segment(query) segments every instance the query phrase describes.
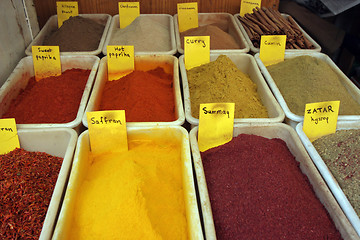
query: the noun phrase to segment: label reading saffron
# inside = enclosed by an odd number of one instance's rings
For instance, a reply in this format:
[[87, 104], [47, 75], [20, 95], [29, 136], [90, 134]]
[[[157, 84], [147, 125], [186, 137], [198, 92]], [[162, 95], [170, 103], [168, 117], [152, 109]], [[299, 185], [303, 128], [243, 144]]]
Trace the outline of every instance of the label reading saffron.
[[199, 150], [202, 152], [214, 147], [222, 145], [232, 140], [233, 132], [234, 117], [235, 103], [209, 103], [207, 104], [200, 104], [199, 124], [198, 135], [198, 142]]
[[133, 71], [135, 66], [134, 63], [134, 46], [107, 46], [107, 52], [108, 74], [108, 81], [117, 80]]
[[72, 1], [73, 2], [68, 2], [58, 1], [57, 3], [56, 1], [57, 10], [58, 24], [58, 28], [60, 28], [62, 26], [63, 22], [70, 18], [71, 17], [78, 16], [78, 2]]
[[61, 75], [61, 64], [59, 46], [32, 46], [33, 66], [34, 64], [35, 79], [38, 81], [43, 78], [46, 78], [52, 76], [57, 76]]
[[305, 109], [303, 127], [304, 132], [311, 141], [328, 134], [335, 133], [336, 129], [338, 115], [339, 109], [340, 101], [331, 101], [327, 102], [322, 102], [312, 103], [306, 104]]
[[125, 115], [125, 110], [117, 110], [115, 111], [101, 111], [87, 112], [87, 118], [89, 130], [89, 135], [91, 150], [95, 154], [113, 151], [128, 151], [127, 135]]
[[252, 13], [254, 8], [259, 7], [260, 9], [261, 5], [261, 0], [241, 0], [240, 11], [240, 16], [242, 17], [247, 13], [251, 14]]
[[198, 6], [197, 2], [192, 2], [190, 3], [179, 3], [177, 4], [178, 24], [179, 28], [179, 32], [183, 32], [189, 29], [198, 27]]
[[15, 149], [20, 147], [20, 145], [18, 137], [16, 125], [15, 118], [9, 118], [5, 119], [0, 119], [0, 154], [5, 154]]
[[189, 70], [194, 67], [196, 67], [210, 62], [210, 36], [193, 36], [191, 37], [184, 37], [184, 59], [185, 67], [188, 71]]
[[266, 66], [278, 63], [284, 61], [285, 50], [286, 44], [286, 35], [263, 35], [262, 37], [261, 35], [260, 47], [260, 51], [259, 56], [261, 60], [264, 64]]
[[125, 28], [135, 20], [140, 14], [140, 7], [139, 2], [120, 2], [118, 3], [119, 11], [119, 19], [120, 29], [121, 29]]

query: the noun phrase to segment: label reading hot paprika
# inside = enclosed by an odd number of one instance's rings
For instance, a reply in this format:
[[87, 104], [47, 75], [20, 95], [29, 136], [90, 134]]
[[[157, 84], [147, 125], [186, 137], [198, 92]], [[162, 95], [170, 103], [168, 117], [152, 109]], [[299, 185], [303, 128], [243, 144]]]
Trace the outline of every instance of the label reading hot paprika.
[[58, 27], [59, 28], [62, 26], [63, 22], [70, 18], [71, 17], [78, 16], [78, 2], [72, 1], [74, 2], [68, 2], [58, 1], [57, 3], [56, 1], [57, 9]]
[[193, 36], [191, 37], [184, 37], [184, 59], [185, 67], [188, 71], [189, 70], [194, 67], [196, 67], [210, 62], [210, 36]]
[[179, 32], [183, 32], [189, 29], [198, 27], [198, 6], [197, 2], [193, 2], [191, 3], [179, 3], [177, 4], [178, 22], [179, 28]]
[[235, 103], [210, 103], [206, 104], [200, 104], [199, 124], [198, 135], [198, 142], [199, 150], [202, 152], [207, 150], [224, 144], [232, 140], [233, 135], [234, 113], [235, 107]]
[[140, 9], [139, 2], [120, 2], [118, 3], [119, 9], [119, 19], [120, 29], [122, 29], [126, 27], [134, 21], [140, 14]]
[[32, 52], [33, 62], [34, 66], [35, 78], [37, 81], [43, 78], [49, 77], [52, 76], [57, 76], [61, 75], [61, 64], [59, 46], [32, 46]]
[[107, 51], [108, 73], [108, 79], [109, 81], [116, 80], [130, 73], [134, 70], [135, 65], [134, 60], [134, 46], [107, 46]]
[[322, 102], [312, 103], [306, 104], [305, 109], [303, 127], [304, 132], [311, 141], [316, 139], [322, 136], [337, 132], [336, 131], [336, 128], [338, 116], [340, 101], [329, 101], [327, 102]]
[[127, 135], [125, 115], [125, 110], [115, 110], [113, 111], [101, 111], [87, 112], [87, 119], [89, 131], [89, 135], [91, 150], [92, 153], [96, 154], [100, 154], [106, 152], [115, 152], [126, 151], [128, 150]]
[[286, 35], [262, 35], [261, 38], [260, 46], [260, 50], [259, 57], [266, 67], [267, 66], [281, 62], [284, 60], [285, 51], [286, 43]]
[[9, 118], [5, 119], [0, 119], [0, 154], [5, 154], [15, 149], [20, 147], [20, 145], [18, 137], [16, 125], [15, 118]]
[[241, 0], [240, 11], [240, 16], [242, 17], [247, 13], [252, 13], [254, 8], [259, 7], [260, 9], [261, 5], [261, 0]]

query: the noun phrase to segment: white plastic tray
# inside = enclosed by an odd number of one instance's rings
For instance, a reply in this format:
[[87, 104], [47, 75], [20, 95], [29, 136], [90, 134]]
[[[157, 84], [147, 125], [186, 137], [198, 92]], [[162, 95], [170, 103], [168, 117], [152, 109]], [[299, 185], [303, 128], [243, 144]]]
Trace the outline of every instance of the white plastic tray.
[[[79, 56], [61, 56], [61, 66], [63, 71], [74, 68], [87, 69], [91, 70], [89, 77], [82, 96], [76, 119], [67, 123], [55, 123], [33, 124], [17, 124], [17, 128], [36, 128], [59, 127], [63, 127], [76, 128], [80, 126], [84, 112], [90, 93], [97, 70], [100, 61], [98, 57], [89, 55]], [[27, 56], [20, 61], [17, 66], [7, 80], [0, 89], [0, 117], [7, 111], [12, 100], [17, 98], [21, 90], [26, 87], [30, 78], [34, 76], [33, 61], [32, 56]]]
[[[139, 18], [145, 18], [150, 20], [155, 21], [168, 26], [169, 32], [169, 40], [171, 47], [171, 48], [166, 51], [136, 51], [136, 47], [134, 50], [135, 50], [135, 54], [142, 55], [150, 54], [151, 55], [174, 55], [176, 52], [176, 45], [174, 31], [174, 27], [173, 18], [171, 15], [165, 14], [140, 14]], [[114, 16], [113, 16], [109, 30], [109, 32], [106, 38], [102, 51], [104, 55], [107, 55], [107, 46], [108, 46], [113, 34], [115, 30], [120, 28], [119, 16], [118, 14]], [[141, 37], [143, 36], [138, 36]]]
[[[296, 126], [296, 130], [303, 144], [308, 152], [314, 163], [332, 192], [347, 217], [357, 232], [360, 237], [360, 221], [359, 217], [355, 211], [344, 193], [336, 180], [327, 166], [309, 139], [306, 135], [303, 130], [303, 125], [304, 124], [300, 123]], [[337, 122], [337, 130], [354, 129], [360, 129], [360, 122]]]
[[[79, 16], [93, 20], [100, 24], [104, 25], [104, 30], [97, 49], [93, 51], [86, 51], [66, 52], [60, 52], [60, 55], [96, 55], [100, 54], [104, 44], [105, 40], [111, 21], [111, 16], [108, 14], [79, 14]], [[31, 56], [32, 54], [32, 46], [42, 46], [43, 43], [46, 36], [58, 28], [57, 15], [52, 15], [47, 22], [38, 34], [26, 49], [25, 51], [26, 55]]]
[[65, 128], [53, 128], [51, 129], [19, 129], [18, 134], [20, 143], [20, 147], [28, 151], [46, 152], [51, 155], [64, 158], [52, 195], [48, 208], [39, 239], [42, 240], [50, 239], [57, 219], [57, 215], [61, 206], [63, 194], [65, 189], [71, 166], [74, 152], [77, 141], [77, 134], [74, 130]]
[[[249, 75], [250, 79], [257, 85], [257, 90], [262, 103], [266, 108], [268, 112], [269, 118], [235, 118], [233, 123], [268, 123], [283, 122], [285, 115], [280, 106], [274, 97], [266, 83], [259, 69], [256, 64], [254, 57], [248, 54], [229, 53], [224, 55], [228, 56], [234, 63], [237, 67], [240, 70], [244, 73]], [[192, 117], [190, 92], [188, 83], [187, 74], [185, 67], [184, 58], [183, 54], [179, 59], [180, 64], [180, 68], [182, 79], [185, 110], [185, 116], [187, 121], [192, 125], [199, 125], [199, 119]], [[215, 61], [220, 54], [210, 54], [210, 61]]]
[[[128, 127], [128, 135], [143, 134], [147, 134], [150, 136], [161, 136], [170, 132], [181, 139], [182, 143], [182, 152], [181, 156], [183, 161], [183, 173], [182, 177], [183, 179], [184, 195], [186, 210], [186, 215], [188, 226], [189, 236], [191, 240], [199, 239], [203, 239], [203, 235], [201, 227], [200, 220], [195, 191], [190, 149], [188, 132], [184, 128], [177, 126], [167, 126], [163, 127], [146, 128]], [[72, 212], [74, 207], [74, 203], [78, 189], [86, 171], [87, 167], [88, 156], [90, 151], [88, 131], [84, 131], [79, 137], [74, 158], [74, 161], [70, 176], [68, 187], [65, 196], [64, 201], [54, 233], [53, 239], [66, 239], [69, 228], [72, 223]]]
[[[295, 128], [298, 123], [303, 121], [304, 117], [292, 113], [278, 87], [265, 66], [262, 62], [259, 56], [259, 53], [255, 54], [255, 59], [269, 86], [285, 113], [286, 116], [285, 121], [290, 125]], [[360, 90], [352, 82], [337, 66], [328, 56], [322, 53], [314, 52], [296, 52], [298, 53], [290, 52], [285, 52], [285, 59], [295, 58], [294, 57], [306, 55], [310, 56], [315, 57], [324, 61], [335, 71], [341, 80], [343, 84], [348, 91], [351, 96], [360, 104]], [[360, 121], [360, 115], [339, 115], [338, 121]]]
[[[313, 188], [315, 193], [327, 210], [334, 223], [344, 239], [360, 239], [344, 214], [312, 162], [307, 153], [294, 129], [285, 124], [279, 123], [272, 124], [244, 124], [234, 125], [234, 137], [240, 134], [252, 134], [268, 138], [279, 138], [285, 141], [290, 151], [295, 157], [300, 164], [300, 169], [308, 178]], [[216, 239], [216, 236], [209, 197], [200, 152], [198, 147], [197, 138], [198, 127], [194, 127], [190, 133], [190, 141], [198, 186], [199, 190], [201, 207], [204, 221], [205, 235], [207, 240]]]
[[[166, 70], [165, 68], [165, 72], [174, 74], [173, 75], [174, 84], [173, 85], [175, 101], [175, 114], [176, 120], [171, 122], [127, 122], [127, 126], [141, 126], [145, 127], [154, 126], [159, 126], [182, 125], [185, 121], [185, 116], [182, 101], [180, 88], [178, 68], [178, 60], [176, 57], [168, 55], [157, 56], [153, 55], [136, 55], [135, 58], [135, 69], [140, 70], [147, 71], [163, 65], [165, 63], [172, 67]], [[107, 57], [101, 58], [99, 69], [91, 95], [84, 115], [82, 121], [84, 126], [88, 127], [86, 112], [90, 112], [98, 110], [101, 99], [102, 92], [108, 79]]]
[[[304, 37], [309, 40], [309, 42], [313, 44], [315, 48], [313, 49], [286, 49], [285, 52], [315, 52], [320, 52], [321, 50], [321, 46], [304, 31], [295, 20], [294, 20], [296, 24], [303, 33]], [[239, 27], [247, 42], [250, 47], [251, 52], [255, 53], [259, 53], [260, 52], [260, 48], [256, 48], [253, 44], [245, 30], [242, 24], [238, 18], [241, 15], [239, 14], [235, 14], [234, 16], [235, 20]], [[287, 14], [280, 14], [286, 19], [290, 16]]]
[[[224, 50], [218, 49], [210, 50], [210, 52], [216, 54], [239, 53], [245, 53], [249, 52], [250, 48], [243, 34], [240, 30], [234, 19], [233, 15], [226, 13], [198, 13], [198, 23], [199, 27], [202, 26], [217, 22], [221, 20], [227, 20], [229, 28], [228, 32], [235, 40], [239, 44], [240, 48], [238, 49], [222, 49]], [[177, 50], [180, 54], [184, 54], [184, 50], [181, 45], [179, 28], [178, 21], [178, 15], [176, 14], [174, 15], [175, 33]], [[210, 42], [211, 45], [211, 39]]]

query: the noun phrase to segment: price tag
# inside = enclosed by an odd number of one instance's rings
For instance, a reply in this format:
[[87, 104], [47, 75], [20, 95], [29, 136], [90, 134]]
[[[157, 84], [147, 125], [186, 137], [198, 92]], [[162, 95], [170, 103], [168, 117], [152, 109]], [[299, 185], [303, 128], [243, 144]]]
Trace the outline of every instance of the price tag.
[[6, 119], [0, 119], [0, 154], [5, 154], [15, 149], [20, 147], [20, 145], [18, 137], [16, 125], [15, 118], [10, 118]]
[[140, 14], [140, 9], [139, 2], [120, 2], [118, 3], [119, 9], [119, 15], [120, 29], [127, 27], [128, 25], [132, 23], [134, 19], [138, 17]]
[[87, 112], [87, 119], [88, 123], [89, 131], [90, 144], [92, 153], [97, 154], [116, 151], [119, 152], [128, 150], [127, 135], [126, 123], [125, 116], [125, 110], [119, 110], [115, 111], [101, 111]]
[[304, 116], [303, 129], [304, 133], [307, 135], [310, 140], [314, 140], [317, 138], [328, 134], [335, 133], [336, 129], [337, 122], [339, 109], [340, 101], [331, 101], [327, 102], [321, 102], [306, 104]]
[[194, 67], [202, 65], [210, 62], [210, 36], [194, 36], [192, 37], [184, 37], [184, 58], [185, 68], [188, 70]]
[[260, 50], [259, 57], [266, 67], [267, 66], [281, 62], [284, 60], [285, 51], [286, 43], [286, 35], [264, 35], [262, 36], [261, 37]]
[[108, 79], [109, 81], [116, 80], [130, 73], [134, 70], [134, 46], [107, 46], [107, 51], [108, 73]]
[[34, 68], [35, 75], [35, 79], [38, 81], [43, 78], [49, 77], [52, 76], [57, 76], [61, 75], [61, 64], [59, 46], [32, 46], [32, 52]]
[[56, 1], [57, 8], [58, 26], [59, 29], [62, 26], [63, 22], [70, 18], [71, 17], [78, 16], [78, 2], [72, 2], [58, 1], [57, 3]]
[[197, 2], [193, 2], [191, 3], [178, 3], [177, 6], [178, 20], [179, 28], [179, 32], [183, 32], [189, 29], [198, 27], [198, 6]]
[[259, 7], [260, 9], [261, 5], [261, 0], [241, 0], [240, 11], [240, 16], [242, 17], [247, 13], [252, 13], [254, 8]]
[[199, 126], [198, 133], [198, 140], [199, 150], [202, 152], [207, 150], [224, 144], [232, 140], [233, 132], [234, 117], [235, 103], [209, 103], [207, 104], [200, 104]]

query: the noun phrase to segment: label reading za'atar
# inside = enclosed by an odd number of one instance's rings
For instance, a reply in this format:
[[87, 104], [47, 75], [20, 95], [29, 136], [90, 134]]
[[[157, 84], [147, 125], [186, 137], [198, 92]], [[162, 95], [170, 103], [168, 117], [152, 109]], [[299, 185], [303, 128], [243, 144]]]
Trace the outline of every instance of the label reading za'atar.
[[107, 50], [108, 74], [108, 79], [109, 81], [116, 80], [132, 72], [133, 71], [135, 66], [134, 61], [134, 46], [107, 46]]
[[235, 105], [234, 103], [210, 103], [208, 104], [200, 104], [199, 122], [198, 139], [199, 150], [202, 152], [214, 147], [216, 147], [231, 141], [233, 134], [234, 113]]
[[120, 29], [122, 29], [126, 27], [134, 21], [140, 14], [140, 9], [139, 2], [120, 2], [118, 3], [119, 9], [119, 19]]
[[63, 22], [70, 18], [70, 17], [77, 16], [78, 16], [78, 2], [57, 2], [57, 8], [58, 26], [60, 28], [62, 26]]
[[20, 147], [20, 145], [17, 133], [16, 123], [14, 118], [10, 118], [6, 119], [0, 119], [0, 154], [5, 154], [15, 149]]
[[247, 13], [252, 13], [254, 8], [259, 7], [260, 9], [261, 5], [261, 0], [243, 0], [241, 1], [240, 10], [240, 16], [242, 16], [242, 17]]
[[40, 79], [52, 76], [57, 76], [61, 75], [61, 64], [59, 46], [32, 46], [32, 52], [34, 68], [35, 76], [36, 80], [40, 80]]
[[339, 109], [340, 101], [331, 101], [329, 102], [322, 102], [306, 104], [304, 116], [303, 130], [309, 139], [315, 139], [324, 135], [330, 134], [336, 132], [336, 127]]
[[194, 67], [196, 67], [210, 62], [210, 36], [196, 36], [194, 37], [184, 37], [184, 58], [185, 68], [188, 70]]
[[178, 22], [179, 28], [179, 32], [182, 32], [192, 28], [197, 28], [198, 26], [198, 7], [197, 2], [194, 2], [190, 3], [179, 3], [177, 4]]
[[117, 111], [103, 111], [87, 112], [87, 118], [89, 129], [89, 136], [90, 140], [91, 150], [94, 154], [107, 152], [112, 151], [128, 151], [126, 123], [125, 116], [125, 110], [119, 110]]
[[262, 36], [261, 37], [260, 50], [259, 57], [266, 67], [267, 66], [278, 63], [284, 60], [285, 51], [286, 43], [286, 35], [264, 35]]

